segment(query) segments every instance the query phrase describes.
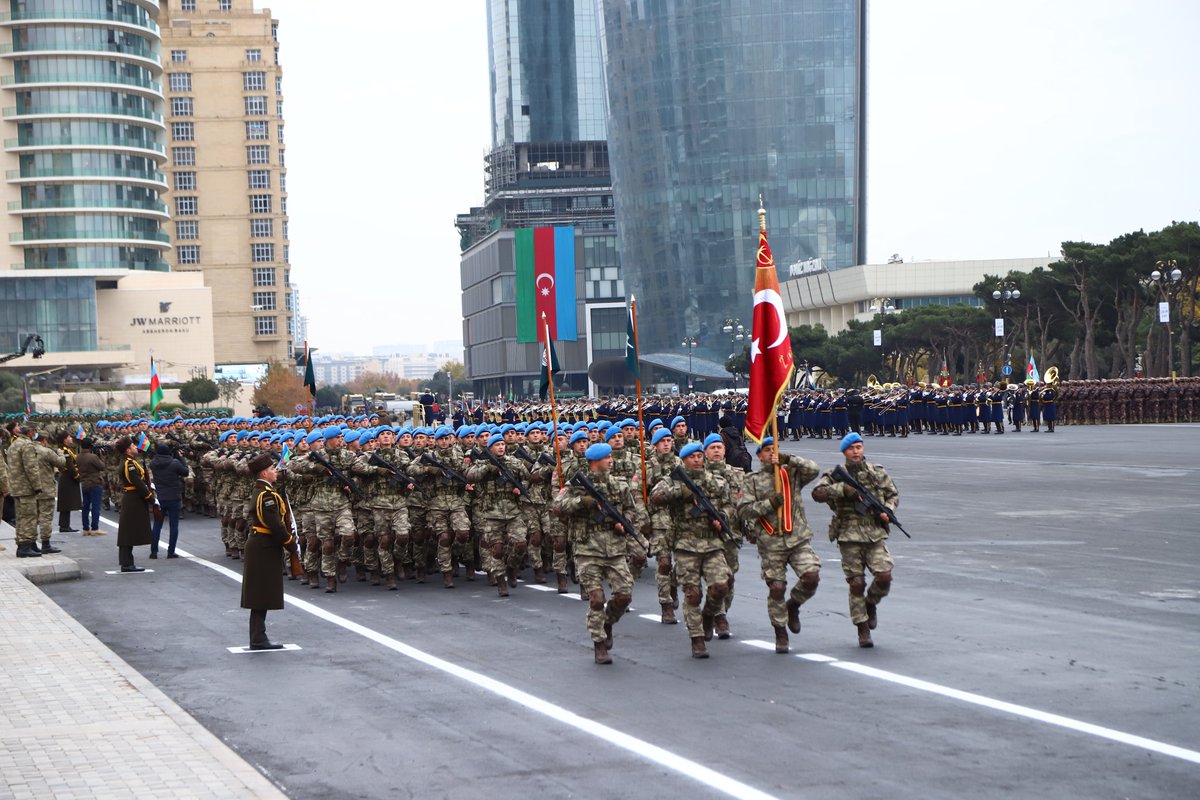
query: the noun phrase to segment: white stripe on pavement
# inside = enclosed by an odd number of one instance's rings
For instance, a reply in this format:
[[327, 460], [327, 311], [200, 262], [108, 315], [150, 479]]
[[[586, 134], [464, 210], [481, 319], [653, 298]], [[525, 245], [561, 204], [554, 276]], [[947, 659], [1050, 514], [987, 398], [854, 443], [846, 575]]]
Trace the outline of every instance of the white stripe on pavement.
[[[674, 771], [685, 777], [732, 797], [750, 800], [776, 800], [773, 796], [694, 761], [585, 717], [482, 674], [432, 655], [324, 609], [312, 603], [285, 593], [285, 601], [299, 609], [428, 666], [458, 678], [503, 698]], [[240, 583], [241, 575], [221, 565], [190, 554], [177, 547], [176, 552], [181, 556]], [[116, 529], [117, 524], [102, 518], [104, 523]]]

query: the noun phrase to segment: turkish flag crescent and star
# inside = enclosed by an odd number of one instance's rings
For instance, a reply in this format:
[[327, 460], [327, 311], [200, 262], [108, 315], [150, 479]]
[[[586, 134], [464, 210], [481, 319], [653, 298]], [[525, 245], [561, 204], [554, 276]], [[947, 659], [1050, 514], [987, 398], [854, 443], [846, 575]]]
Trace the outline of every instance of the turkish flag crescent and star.
[[767, 428], [773, 418], [780, 397], [791, 381], [794, 369], [793, 355], [775, 265], [764, 228], [760, 233], [758, 242], [750, 356], [749, 398], [746, 419], [746, 433], [759, 444], [767, 434]]

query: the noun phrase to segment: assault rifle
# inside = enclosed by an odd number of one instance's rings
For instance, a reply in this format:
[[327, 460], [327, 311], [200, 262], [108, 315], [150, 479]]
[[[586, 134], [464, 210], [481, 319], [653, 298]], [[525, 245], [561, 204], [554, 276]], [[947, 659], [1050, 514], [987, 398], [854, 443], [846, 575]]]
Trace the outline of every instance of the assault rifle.
[[446, 482], [455, 482], [459, 484], [464, 488], [470, 484], [467, 478], [461, 473], [457, 471], [440, 461], [429, 452], [425, 452], [418, 459], [436, 468], [441, 471], [443, 478]]
[[482, 451], [483, 457], [493, 465], [497, 470], [500, 476], [501, 481], [508, 483], [514, 488], [518, 490], [519, 498], [532, 503], [532, 500], [528, 496], [528, 490], [512, 473], [504, 463], [491, 452], [490, 448], [485, 447]]
[[356, 484], [316, 450], [309, 451], [310, 458], [329, 472], [333, 479], [340, 484], [343, 490], [352, 495], [356, 495], [360, 494], [360, 489]]
[[593, 516], [593, 521], [600, 523], [606, 520], [622, 526], [625, 534], [631, 537], [641, 545], [646, 552], [648, 557], [652, 555], [650, 551], [650, 545], [623, 513], [611, 503], [586, 475], [583, 470], [578, 470], [568, 483], [584, 489], [595, 502], [596, 510]]
[[407, 491], [409, 486], [415, 483], [407, 474], [385, 460], [375, 452], [371, 452], [368, 459], [370, 464], [383, 468], [389, 473], [389, 481], [393, 484]]
[[671, 478], [684, 484], [692, 493], [696, 506], [692, 511], [693, 517], [704, 513], [713, 521], [719, 523], [720, 527], [718, 534], [723, 541], [735, 543], [737, 547], [741, 549], [741, 543], [735, 535], [725, 515], [716, 508], [711, 501], [687, 474], [682, 466], [676, 466], [670, 474]]
[[888, 524], [879, 520], [878, 514], [887, 514], [891, 523], [895, 525], [907, 538], [911, 538], [896, 516], [894, 510], [885, 505], [848, 472], [843, 465], [837, 465], [829, 476], [836, 482], [844, 482], [851, 486], [859, 494], [860, 500], [855, 503], [856, 510], [861, 514], [870, 517], [884, 526], [886, 531]]
[[543, 452], [535, 459], [522, 444], [514, 451], [514, 454], [524, 460], [532, 466], [540, 465], [549, 466], [555, 466], [555, 459], [548, 452]]

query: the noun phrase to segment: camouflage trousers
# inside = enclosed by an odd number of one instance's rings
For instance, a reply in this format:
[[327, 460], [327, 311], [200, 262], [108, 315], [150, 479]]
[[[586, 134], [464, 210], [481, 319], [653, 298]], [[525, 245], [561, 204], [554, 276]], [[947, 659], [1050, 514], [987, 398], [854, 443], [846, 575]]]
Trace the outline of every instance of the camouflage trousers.
[[[895, 564], [887, 549], [885, 540], [875, 542], [838, 542], [843, 571], [849, 586], [849, 609], [852, 623], [859, 624], [868, 620], [866, 603], [877, 604], [888, 594], [890, 587], [890, 574]], [[882, 586], [878, 580], [873, 580], [863, 597], [863, 590], [865, 569], [875, 576], [886, 572], [889, 576], [888, 583]]]
[[724, 611], [721, 613], [727, 613], [732, 604], [734, 595], [734, 587], [736, 575], [740, 568], [739, 546], [731, 541], [724, 544], [724, 551], [727, 563], [730, 569], [730, 577], [728, 583], [729, 588], [723, 602]]
[[316, 510], [308, 512], [311, 523], [309, 530], [310, 543], [314, 534], [320, 545], [320, 572], [327, 577], [336, 576], [339, 562], [350, 563], [355, 536], [355, 530], [351, 511], [348, 506], [335, 510]]
[[480, 548], [484, 570], [490, 575], [494, 577], [503, 575], [508, 568], [520, 569], [527, 549], [526, 529], [523, 516], [519, 515], [511, 519], [479, 518]]
[[425, 505], [409, 505], [408, 510], [408, 517], [411, 545], [401, 558], [401, 563], [405, 565], [411, 564], [418, 571], [423, 574], [428, 562], [428, 551], [430, 534], [427, 522], [430, 511]]
[[670, 605], [674, 608], [678, 608], [678, 583], [669, 542], [669, 530], [656, 529], [652, 533], [652, 547], [657, 554], [657, 567], [655, 577], [659, 605]]
[[40, 536], [42, 542], [50, 542], [55, 501], [53, 497], [23, 496], [14, 498], [14, 508], [16, 519], [15, 540], [17, 544], [36, 544]]
[[406, 558], [409, 541], [409, 528], [407, 508], [370, 508], [364, 516], [364, 527], [359, 529], [359, 538], [362, 544], [365, 568], [373, 571], [377, 570], [384, 576], [395, 574], [396, 551], [402, 551]]
[[528, 552], [530, 564], [535, 570], [542, 570], [548, 562], [553, 562], [553, 548], [552, 535], [550, 531], [551, 519], [548, 509], [545, 505], [523, 504], [523, 512], [524, 522], [528, 536]]
[[[787, 572], [789, 567], [803, 580], [793, 585], [788, 599], [799, 605], [803, 604], [816, 593], [816, 585], [802, 579], [808, 573], [819, 573], [821, 562], [809, 542], [784, 550], [766, 549], [760, 544], [759, 548], [761, 575], [769, 590], [767, 604], [768, 616], [773, 626], [782, 627], [787, 624], [787, 605], [784, 595], [786, 590]], [[804, 583], [810, 583], [812, 588], [806, 587]]]
[[[584, 596], [588, 599], [587, 628], [593, 642], [602, 642], [606, 638], [605, 625], [613, 625], [622, 617], [628, 607], [629, 601], [615, 602], [617, 596], [632, 597], [633, 578], [625, 556], [605, 557], [577, 555], [575, 560], [578, 576]], [[604, 603], [603, 582], [608, 583], [613, 598]], [[594, 591], [600, 593], [594, 600], [590, 597]]]
[[470, 549], [470, 536], [471, 528], [470, 521], [464, 508], [452, 509], [428, 509], [426, 515], [426, 526], [429, 534], [436, 542], [436, 561], [440, 572], [452, 572], [456, 556], [462, 559], [462, 554]]
[[374, 539], [374, 528], [372, 510], [352, 504], [351, 512], [354, 523], [356, 534], [351, 557], [351, 561], [360, 573], [378, 568], [378, 558], [377, 553], [368, 554], [364, 542], [368, 536]]
[[[703, 636], [703, 616], [714, 616], [724, 612], [724, 591], [714, 596], [713, 589], [718, 586], [726, 588], [732, 575], [723, 550], [716, 550], [703, 553], [697, 553], [685, 550], [676, 550], [674, 554], [676, 576], [685, 594], [684, 615], [690, 639]], [[703, 610], [701, 606], [701, 581], [709, 588], [703, 599]]]

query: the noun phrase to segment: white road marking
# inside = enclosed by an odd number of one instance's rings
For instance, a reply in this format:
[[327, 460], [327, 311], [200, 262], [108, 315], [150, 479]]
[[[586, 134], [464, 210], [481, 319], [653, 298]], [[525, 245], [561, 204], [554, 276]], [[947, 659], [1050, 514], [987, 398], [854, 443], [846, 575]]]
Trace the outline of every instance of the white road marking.
[[299, 645], [293, 644], [284, 644], [281, 648], [274, 650], [251, 650], [248, 646], [232, 647], [226, 648], [228, 652], [237, 654], [250, 653], [256, 654], [261, 653], [292, 651], [297, 651], [301, 649]]
[[149, 574], [155, 572], [155, 569], [147, 568], [139, 572], [128, 572], [120, 570], [105, 571], [105, 574], [112, 575], [128, 575]]
[[839, 659], [825, 655], [814, 653], [806, 653], [802, 654], [797, 654], [797, 658], [805, 660], [823, 663], [830, 663], [835, 662]]
[[774, 644], [763, 640], [742, 640], [742, 643], [759, 649], [769, 650], [774, 651]]
[[[473, 685], [650, 761], [731, 797], [749, 800], [775, 800], [774, 796], [658, 746], [582, 716], [485, 675], [432, 655], [331, 612], [312, 603], [285, 593], [285, 601], [298, 609], [364, 637], [393, 651]], [[208, 561], [177, 548], [176, 552], [239, 583], [242, 576], [219, 564]], [[116, 524], [106, 519], [101, 520], [115, 529]]]
[[557, 588], [552, 586], [535, 584], [526, 584], [525, 587], [536, 591], [547, 592], [557, 592]]
[[661, 624], [661, 615], [646, 614], [637, 615], [641, 618], [653, 622]]

